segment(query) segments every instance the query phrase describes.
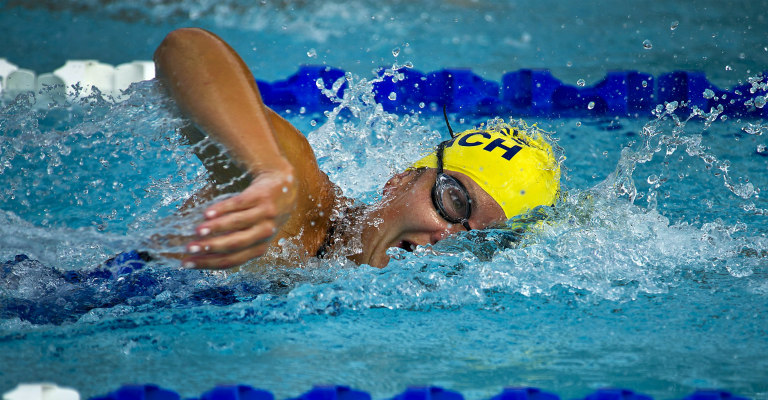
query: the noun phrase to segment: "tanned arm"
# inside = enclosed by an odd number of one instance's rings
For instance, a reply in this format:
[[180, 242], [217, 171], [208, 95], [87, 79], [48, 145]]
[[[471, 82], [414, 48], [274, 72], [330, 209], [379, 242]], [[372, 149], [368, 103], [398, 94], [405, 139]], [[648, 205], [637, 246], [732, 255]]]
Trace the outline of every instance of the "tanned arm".
[[206, 220], [196, 228], [198, 238], [187, 245], [188, 254], [182, 261], [188, 265], [210, 268], [226, 268], [238, 265], [262, 255], [281, 238], [297, 236], [307, 255], [313, 255], [322, 244], [330, 223], [329, 218], [337, 196], [336, 188], [319, 168], [315, 156], [304, 136], [288, 122], [264, 105], [252, 74], [234, 50], [216, 35], [201, 29], [185, 28], [170, 33], [156, 50], [154, 58], [158, 76], [185, 115], [203, 132], [223, 144], [253, 178], [249, 186], [239, 195], [217, 203], [204, 211]]

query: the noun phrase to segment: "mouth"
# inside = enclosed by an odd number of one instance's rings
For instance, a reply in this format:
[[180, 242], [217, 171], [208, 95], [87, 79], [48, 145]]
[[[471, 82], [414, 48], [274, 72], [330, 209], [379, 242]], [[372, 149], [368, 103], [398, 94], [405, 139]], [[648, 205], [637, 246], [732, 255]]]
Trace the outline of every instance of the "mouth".
[[407, 240], [401, 240], [396, 247], [403, 249], [409, 252], [413, 252], [416, 248], [418, 246], [414, 243]]

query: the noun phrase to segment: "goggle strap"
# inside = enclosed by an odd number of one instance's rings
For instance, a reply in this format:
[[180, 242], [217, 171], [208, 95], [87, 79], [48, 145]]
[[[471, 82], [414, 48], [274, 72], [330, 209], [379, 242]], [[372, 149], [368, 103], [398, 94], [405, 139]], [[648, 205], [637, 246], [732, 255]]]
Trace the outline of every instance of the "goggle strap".
[[455, 138], [455, 135], [452, 129], [448, 120], [447, 113], [447, 107], [445, 104], [443, 107], [443, 112], [445, 121], [449, 132], [451, 136], [451, 138]]

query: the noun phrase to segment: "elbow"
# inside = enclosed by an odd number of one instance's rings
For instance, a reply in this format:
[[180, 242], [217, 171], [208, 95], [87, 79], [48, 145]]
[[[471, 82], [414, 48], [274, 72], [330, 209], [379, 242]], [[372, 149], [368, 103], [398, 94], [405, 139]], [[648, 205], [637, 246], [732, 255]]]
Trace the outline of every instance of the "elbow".
[[171, 32], [165, 37], [156, 50], [153, 57], [156, 62], [163, 60], [166, 55], [173, 52], [178, 49], [184, 47], [185, 43], [189, 42], [191, 36], [195, 35], [197, 31], [202, 31], [202, 29], [196, 28], [180, 28]]
[[156, 66], [156, 73], [159, 77], [163, 75], [164, 70], [175, 61], [178, 61], [181, 57], [188, 56], [198, 48], [199, 48], [201, 40], [210, 40], [216, 36], [211, 33], [201, 28], [181, 28], [172, 31], [166, 36], [157, 48], [154, 53], [153, 59]]

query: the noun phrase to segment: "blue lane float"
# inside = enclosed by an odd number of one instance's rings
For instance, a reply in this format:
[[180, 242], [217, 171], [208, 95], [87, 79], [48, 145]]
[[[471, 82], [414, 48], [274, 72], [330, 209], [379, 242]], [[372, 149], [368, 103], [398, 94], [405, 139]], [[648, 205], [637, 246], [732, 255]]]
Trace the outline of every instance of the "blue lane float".
[[[91, 398], [91, 400], [182, 400], [181, 396], [176, 392], [162, 388], [156, 385], [126, 385], [106, 395]], [[200, 397], [183, 398], [187, 400], [275, 400], [273, 393], [246, 385], [222, 385], [203, 393]], [[371, 400], [371, 395], [366, 392], [353, 389], [347, 386], [317, 386], [298, 397], [288, 400]], [[464, 396], [457, 392], [433, 386], [410, 387], [390, 400], [464, 400]], [[500, 393], [488, 400], [561, 400], [558, 395], [532, 387], [511, 387], [505, 389]], [[608, 388], [597, 390], [583, 398], [583, 400], [654, 400], [650, 396], [627, 389]], [[694, 392], [680, 400], [750, 400], [721, 390], [703, 390]]]
[[[768, 109], [757, 107], [748, 100], [759, 94], [750, 93], [751, 84], [742, 84], [728, 90], [718, 88], [707, 80], [702, 72], [675, 71], [655, 77], [639, 71], [621, 71], [611, 72], [593, 86], [567, 85], [546, 70], [523, 69], [505, 74], [500, 83], [486, 80], [467, 69], [447, 69], [426, 73], [413, 69], [400, 69], [396, 80], [381, 70], [382, 81], [374, 84], [375, 99], [388, 112], [403, 114], [417, 112], [441, 112], [444, 104], [450, 112], [467, 115], [488, 116], [509, 113], [522, 116], [569, 117], [601, 116], [648, 117], [657, 104], [676, 101], [688, 103], [706, 112], [722, 106], [724, 114], [733, 117], [760, 118], [768, 116]], [[330, 90], [337, 84], [337, 95], [342, 96], [347, 86], [346, 81], [336, 82], [345, 77], [344, 70], [322, 66], [304, 66], [286, 80], [271, 82], [257, 81], [265, 103], [278, 110], [302, 110], [309, 113], [322, 112], [332, 109], [336, 104], [322, 93], [321, 87]]]

